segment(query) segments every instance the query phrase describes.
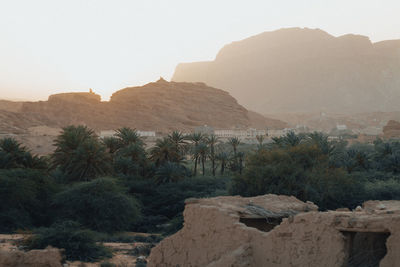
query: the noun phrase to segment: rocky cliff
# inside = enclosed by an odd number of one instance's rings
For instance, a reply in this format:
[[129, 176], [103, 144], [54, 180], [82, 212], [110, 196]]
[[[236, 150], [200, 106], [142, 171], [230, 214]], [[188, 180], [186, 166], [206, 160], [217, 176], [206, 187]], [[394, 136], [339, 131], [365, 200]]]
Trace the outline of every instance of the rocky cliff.
[[337, 112], [342, 113], [384, 111], [397, 111], [400, 100], [400, 40], [395, 40], [372, 43], [368, 37], [352, 34], [336, 37], [318, 29], [311, 29], [289, 28], [260, 34], [241, 41], [234, 42], [223, 47], [217, 55], [214, 61], [206, 62], [184, 63], [178, 65], [172, 79], [173, 81], [202, 82], [228, 91], [245, 107], [263, 114], [272, 113], [299, 112]]
[[114, 93], [109, 101], [101, 101], [100, 96], [93, 93], [71, 93], [52, 95], [47, 101], [15, 103], [9, 102], [0, 102], [0, 133], [22, 133], [28, 128], [38, 126], [47, 126], [57, 128], [72, 124], [83, 124], [98, 130], [113, 129], [125, 126], [142, 130], [165, 131], [178, 130], [189, 131], [200, 125], [208, 125], [218, 128], [246, 127], [273, 128], [282, 128], [287, 125], [279, 120], [269, 119], [247, 110], [225, 91], [207, 86], [202, 83], [186, 83], [170, 82], [160, 79], [159, 81], [147, 84], [143, 86], [126, 88]]

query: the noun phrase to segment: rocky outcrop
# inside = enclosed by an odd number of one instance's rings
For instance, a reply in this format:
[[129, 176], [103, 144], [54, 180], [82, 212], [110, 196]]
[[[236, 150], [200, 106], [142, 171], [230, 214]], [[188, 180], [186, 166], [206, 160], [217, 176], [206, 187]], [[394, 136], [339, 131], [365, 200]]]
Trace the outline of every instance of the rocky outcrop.
[[197, 126], [208, 125], [217, 128], [252, 127], [284, 128], [287, 124], [278, 120], [268, 119], [258, 114], [250, 113], [225, 91], [207, 86], [202, 83], [187, 83], [169, 82], [161, 79], [157, 82], [150, 83], [143, 86], [126, 88], [114, 93], [109, 101], [101, 101], [100, 96], [93, 93], [70, 93], [53, 95], [49, 97], [48, 101], [30, 102], [23, 102], [18, 110], [11, 111], [11, 105], [7, 101], [7, 107], [0, 108], [0, 133], [19, 133], [31, 127], [40, 126], [46, 126], [56, 128], [62, 127], [72, 124], [82, 124], [98, 130], [114, 129], [125, 126], [140, 129], [166, 132], [173, 130], [191, 131]]
[[175, 266], [216, 266], [220, 267], [229, 266], [328, 266], [395, 266], [400, 260], [400, 201], [369, 201], [354, 211], [349, 210], [318, 212], [316, 206], [311, 203], [304, 203], [293, 197], [270, 195], [251, 198], [231, 197], [220, 197], [208, 199], [192, 199], [187, 201], [184, 213], [185, 220], [183, 229], [177, 233], [165, 239], [151, 251], [148, 266], [162, 267]]
[[270, 32], [265, 32], [249, 38], [226, 45], [219, 52], [214, 61], [204, 62], [182, 63], [177, 66], [172, 80], [192, 82], [202, 81], [209, 85], [226, 90], [242, 104], [247, 108], [265, 114], [271, 113], [326, 112], [353, 113], [358, 112], [387, 111], [397, 111], [400, 100], [400, 40], [387, 41], [372, 43], [368, 37], [352, 34], [336, 37], [318, 29], [289, 28]]
[[385, 138], [389, 139], [394, 138], [400, 138], [400, 122], [392, 120], [391, 119], [383, 129], [383, 133]]

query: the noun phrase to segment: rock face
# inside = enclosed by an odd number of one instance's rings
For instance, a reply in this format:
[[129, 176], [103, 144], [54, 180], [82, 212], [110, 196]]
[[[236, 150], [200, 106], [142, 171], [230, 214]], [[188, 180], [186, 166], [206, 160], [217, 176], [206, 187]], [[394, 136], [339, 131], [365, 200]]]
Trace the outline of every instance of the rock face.
[[400, 122], [392, 120], [391, 119], [383, 129], [384, 137], [389, 139], [392, 138], [400, 138]]
[[247, 108], [265, 114], [271, 113], [302, 112], [347, 112], [397, 111], [400, 100], [400, 40], [395, 40], [372, 43], [368, 37], [350, 34], [338, 37], [333, 36], [321, 30], [290, 28], [260, 34], [246, 39], [228, 44], [220, 50], [214, 61], [206, 62], [184, 63], [178, 65], [172, 79], [173, 81], [202, 82], [226, 90], [242, 104]]
[[400, 260], [400, 201], [369, 201], [356, 211], [338, 211], [318, 212], [316, 206], [311, 203], [304, 203], [293, 197], [270, 195], [251, 198], [229, 197], [220, 197], [208, 199], [192, 199], [187, 201], [184, 213], [185, 220], [183, 229], [177, 233], [165, 239], [153, 249], [149, 258], [148, 266], [153, 267], [182, 266], [205, 266], [210, 267], [247, 266], [277, 266], [281, 267], [292, 266], [382, 266], [395, 266]]
[[53, 95], [49, 97], [48, 101], [30, 102], [23, 102], [17, 105], [12, 105], [8, 102], [0, 107], [0, 133], [19, 133], [31, 127], [40, 126], [46, 126], [56, 128], [62, 127], [72, 124], [83, 124], [98, 130], [113, 129], [125, 126], [142, 130], [165, 131], [178, 130], [187, 131], [204, 124], [217, 128], [248, 127], [255, 127], [284, 128], [286, 123], [272, 119], [268, 119], [258, 114], [250, 113], [226, 92], [222, 90], [209, 87], [201, 83], [186, 83], [168, 82], [161, 79], [157, 82], [151, 83], [138, 87], [125, 88], [113, 94], [110, 101], [101, 101], [100, 96], [93, 93], [72, 93]]

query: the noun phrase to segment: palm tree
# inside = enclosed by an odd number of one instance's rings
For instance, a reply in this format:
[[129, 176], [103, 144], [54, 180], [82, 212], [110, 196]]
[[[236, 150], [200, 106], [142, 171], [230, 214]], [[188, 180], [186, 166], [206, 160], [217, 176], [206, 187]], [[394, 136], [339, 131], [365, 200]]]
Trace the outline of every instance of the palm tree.
[[216, 158], [215, 151], [215, 146], [216, 146], [218, 142], [218, 137], [215, 135], [213, 134], [207, 137], [207, 142], [209, 146], [210, 150], [209, 157], [211, 161], [212, 165], [212, 175], [215, 176], [215, 168], [216, 170], [215, 162]]
[[185, 167], [176, 163], [172, 162], [166, 162], [158, 168], [154, 176], [156, 184], [167, 183], [172, 182], [176, 182], [183, 179], [185, 177], [186, 171]]
[[235, 160], [236, 159], [237, 153], [237, 148], [241, 142], [240, 142], [239, 138], [235, 137], [231, 138], [228, 141], [228, 143], [232, 146], [234, 155]]
[[208, 147], [206, 143], [202, 142], [198, 144], [195, 151], [196, 158], [200, 159], [200, 160], [202, 164], [202, 171], [203, 177], [205, 174], [205, 163], [208, 153]]
[[60, 166], [63, 170], [67, 166], [71, 164], [71, 161], [73, 157], [74, 153], [78, 148], [81, 145], [87, 140], [97, 138], [94, 131], [85, 126], [79, 125], [81, 126], [68, 126], [62, 129], [61, 133], [55, 140], [54, 145], [56, 148], [54, 152], [51, 157], [52, 159], [52, 166], [55, 167]]
[[114, 154], [118, 149], [120, 145], [120, 141], [119, 138], [112, 136], [110, 137], [104, 137], [102, 140], [103, 144], [107, 147], [107, 149], [110, 154]]
[[223, 175], [225, 170], [226, 165], [229, 159], [229, 154], [226, 152], [221, 152], [217, 154], [216, 157], [217, 160], [220, 161], [221, 167], [220, 166], [220, 171], [221, 175]]
[[18, 141], [13, 138], [11, 138], [7, 137], [0, 140], [0, 160], [1, 158], [0, 167], [3, 168], [16, 168], [22, 165], [24, 156], [26, 152], [26, 148], [21, 146], [21, 145]]
[[87, 181], [102, 175], [108, 174], [111, 169], [110, 162], [111, 162], [109, 154], [106, 152], [106, 148], [96, 139], [88, 139], [79, 146], [74, 153], [69, 165], [66, 167], [66, 171], [71, 180], [82, 181]]
[[311, 145], [315, 145], [320, 149], [322, 153], [329, 155], [334, 151], [335, 147], [330, 143], [328, 139], [328, 135], [325, 134], [320, 132], [314, 132], [309, 134], [308, 133], [308, 138], [307, 142], [311, 144]]
[[238, 167], [237, 150], [238, 145], [239, 147], [240, 142], [239, 138], [235, 137], [228, 139], [228, 143], [232, 146], [233, 150], [234, 157], [233, 160], [233, 166], [232, 166], [235, 171]]
[[238, 151], [237, 156], [239, 160], [239, 174], [242, 174], [243, 166], [243, 160], [245, 156], [244, 152], [239, 152]]
[[299, 145], [304, 139], [304, 135], [300, 134], [297, 134], [293, 131], [289, 131], [283, 138], [282, 140], [284, 145], [289, 147], [293, 147]]
[[143, 141], [136, 129], [132, 129], [128, 127], [122, 127], [124, 128], [117, 129], [116, 132], [115, 136], [119, 139], [120, 145], [118, 146], [123, 147], [132, 144], [138, 144], [143, 145]]
[[199, 158], [196, 151], [199, 144], [201, 142], [205, 139], [204, 138], [203, 134], [199, 133], [194, 133], [190, 135], [189, 135], [188, 139], [192, 142], [192, 151], [193, 159], [195, 164], [194, 169], [194, 176], [198, 175], [197, 174], [197, 165]]
[[156, 145], [150, 150], [150, 158], [154, 163], [155, 161], [156, 166], [159, 166], [163, 164], [168, 161], [173, 162], [180, 163], [182, 160], [182, 155], [178, 154], [175, 148], [174, 144], [172, 144], [169, 138], [164, 137], [163, 139], [159, 139], [156, 141]]
[[69, 126], [64, 128], [60, 135], [56, 139], [54, 144], [56, 148], [54, 152], [51, 156], [52, 164], [54, 168], [58, 167], [63, 173], [67, 175], [68, 179], [78, 181], [87, 180], [109, 173], [110, 169], [110, 158], [109, 153], [106, 152], [106, 148], [98, 139], [93, 130], [90, 129], [85, 126]]
[[174, 146], [176, 151], [181, 154], [183, 155], [184, 148], [187, 143], [185, 136], [180, 132], [178, 131], [173, 131], [172, 133], [168, 135], [168, 137], [170, 141]]
[[120, 173], [127, 175], [129, 174], [145, 176], [148, 165], [146, 152], [143, 146], [139, 143], [133, 143], [119, 149], [115, 154], [115, 170]]

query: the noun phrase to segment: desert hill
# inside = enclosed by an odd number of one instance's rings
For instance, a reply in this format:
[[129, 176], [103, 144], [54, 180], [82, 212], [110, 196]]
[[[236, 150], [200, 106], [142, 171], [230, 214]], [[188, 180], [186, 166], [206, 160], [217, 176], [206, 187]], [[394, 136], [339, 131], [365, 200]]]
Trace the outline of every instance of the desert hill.
[[124, 126], [132, 127], [142, 130], [149, 130], [165, 132], [175, 129], [189, 131], [200, 125], [208, 125], [218, 128], [246, 127], [279, 128], [285, 127], [286, 124], [278, 120], [266, 118], [258, 114], [250, 113], [225, 91], [207, 86], [201, 83], [186, 83], [170, 82], [160, 79], [159, 81], [147, 84], [143, 86], [125, 88], [114, 93], [109, 101], [101, 101], [100, 96], [93, 93], [69, 93], [53, 95], [49, 97], [47, 101], [31, 102], [16, 102], [4, 101], [0, 102], [0, 133], [20, 133], [29, 128], [38, 126], [61, 127], [71, 124], [84, 124], [97, 130], [114, 129]]
[[229, 44], [222, 48], [217, 55], [214, 61], [189, 63], [182, 63], [178, 65], [172, 79], [174, 81], [201, 82], [226, 90], [242, 104], [247, 108], [265, 114], [271, 113], [324, 112], [344, 113], [386, 111], [398, 111], [400, 100], [400, 40], [394, 40], [372, 43], [368, 37], [352, 34], [336, 37], [318, 29], [289, 28], [270, 32], [265, 32], [249, 38]]

